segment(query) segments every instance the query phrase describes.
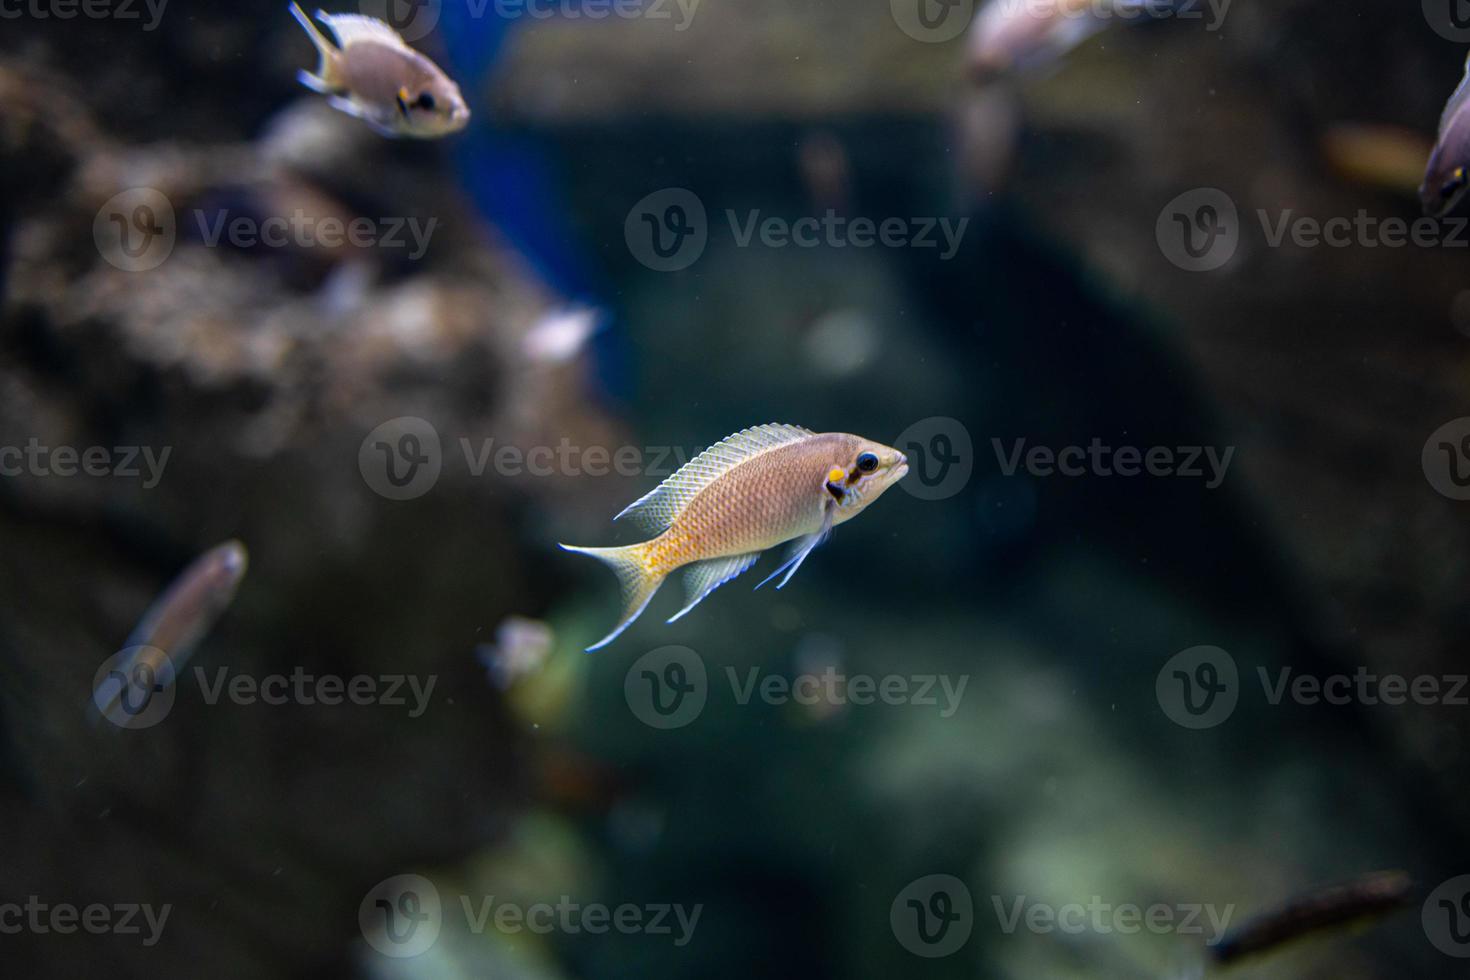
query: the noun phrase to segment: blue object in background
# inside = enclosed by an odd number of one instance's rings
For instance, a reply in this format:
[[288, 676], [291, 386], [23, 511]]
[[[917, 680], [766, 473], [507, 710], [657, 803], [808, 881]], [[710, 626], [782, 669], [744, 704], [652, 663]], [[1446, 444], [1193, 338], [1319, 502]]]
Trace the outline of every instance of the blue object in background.
[[490, 83], [490, 75], [519, 20], [500, 17], [492, 0], [446, 0], [440, 13], [439, 33], [447, 51], [451, 75], [461, 80], [478, 117], [454, 143], [455, 160], [465, 186], [478, 210], [526, 260], [545, 284], [569, 301], [597, 306], [603, 290], [593, 284], [596, 278], [586, 260], [558, 187], [552, 157], [532, 135], [502, 133], [486, 120], [483, 105], [475, 105]]

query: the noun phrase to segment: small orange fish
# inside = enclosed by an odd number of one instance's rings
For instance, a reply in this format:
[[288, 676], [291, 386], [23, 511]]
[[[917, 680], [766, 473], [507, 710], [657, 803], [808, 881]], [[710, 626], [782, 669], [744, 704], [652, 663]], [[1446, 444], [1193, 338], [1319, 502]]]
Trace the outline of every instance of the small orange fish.
[[608, 548], [560, 547], [591, 556], [611, 566], [621, 582], [624, 611], [613, 631], [587, 651], [605, 647], [637, 618], [669, 574], [685, 566], [686, 605], [668, 621], [683, 617], [713, 590], [749, 569], [764, 550], [796, 538], [788, 559], [759, 585], [785, 572], [777, 588], [784, 586], [808, 555], [837, 525], [853, 518], [908, 472], [907, 458], [897, 450], [848, 433], [816, 433], [793, 425], [769, 424], [743, 430], [710, 447], [613, 519], [629, 516], [658, 537], [634, 545]]

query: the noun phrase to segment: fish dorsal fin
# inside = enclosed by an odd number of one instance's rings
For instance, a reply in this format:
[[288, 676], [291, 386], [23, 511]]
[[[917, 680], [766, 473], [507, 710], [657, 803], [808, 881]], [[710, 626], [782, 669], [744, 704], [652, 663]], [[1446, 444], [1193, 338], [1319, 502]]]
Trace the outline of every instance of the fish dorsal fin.
[[338, 46], [343, 49], [356, 42], [368, 41], [383, 44], [402, 49], [407, 49], [407, 45], [397, 31], [383, 21], [367, 16], [355, 14], [329, 14], [318, 10], [316, 17], [332, 30]]
[[1451, 119], [1470, 94], [1470, 54], [1467, 54], [1464, 73], [1456, 88], [1448, 99], [1439, 121], [1439, 133], [1442, 138]]
[[713, 445], [688, 462], [656, 488], [624, 509], [614, 520], [629, 516], [640, 526], [652, 533], [659, 533], [668, 528], [693, 498], [702, 490], [737, 466], [771, 449], [799, 441], [814, 435], [810, 430], [798, 426], [772, 423], [742, 430]]

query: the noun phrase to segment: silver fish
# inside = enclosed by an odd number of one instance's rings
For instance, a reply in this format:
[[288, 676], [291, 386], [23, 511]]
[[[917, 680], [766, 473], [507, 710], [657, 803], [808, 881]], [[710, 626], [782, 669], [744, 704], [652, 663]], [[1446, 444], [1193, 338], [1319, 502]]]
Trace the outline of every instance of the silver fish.
[[376, 132], [389, 137], [436, 138], [464, 129], [471, 115], [458, 86], [429, 58], [409, 47], [399, 34], [383, 21], [360, 15], [316, 13], [316, 17], [334, 33], [336, 45], [327, 39], [295, 2], [290, 9], [318, 50], [320, 61], [315, 74], [302, 70], [297, 76], [304, 86], [328, 96], [328, 104], [369, 124]]
[[1419, 189], [1419, 197], [1425, 214], [1438, 217], [1447, 214], [1459, 203], [1468, 188], [1466, 168], [1470, 163], [1470, 115], [1465, 110], [1470, 97], [1470, 57], [1467, 57], [1465, 74], [1447, 102], [1440, 119], [1437, 142], [1428, 160], [1424, 179]]
[[170, 685], [220, 614], [228, 607], [249, 564], [246, 549], [239, 541], [231, 540], [206, 552], [187, 567], [149, 607], [122, 647], [128, 655], [98, 683], [92, 701], [99, 718], [124, 718], [117, 713], [122, 699], [134, 684], [144, 683], [156, 690]]

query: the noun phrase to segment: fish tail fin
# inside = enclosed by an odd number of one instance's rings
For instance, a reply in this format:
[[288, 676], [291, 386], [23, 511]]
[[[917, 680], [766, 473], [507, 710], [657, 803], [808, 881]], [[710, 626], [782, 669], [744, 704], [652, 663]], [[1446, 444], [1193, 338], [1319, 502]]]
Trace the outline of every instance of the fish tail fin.
[[622, 590], [623, 612], [617, 624], [607, 636], [587, 648], [587, 652], [593, 652], [609, 644], [637, 619], [666, 578], [668, 572], [655, 570], [647, 561], [647, 542], [621, 547], [600, 548], [559, 545], [565, 550], [590, 556], [608, 565], [617, 576]]
[[304, 71], [298, 72], [298, 79], [309, 88], [322, 93], [340, 91], [339, 76], [337, 66], [340, 50], [323, 34], [299, 5], [293, 1], [290, 11], [306, 32], [319, 53], [319, 64], [315, 74]]

